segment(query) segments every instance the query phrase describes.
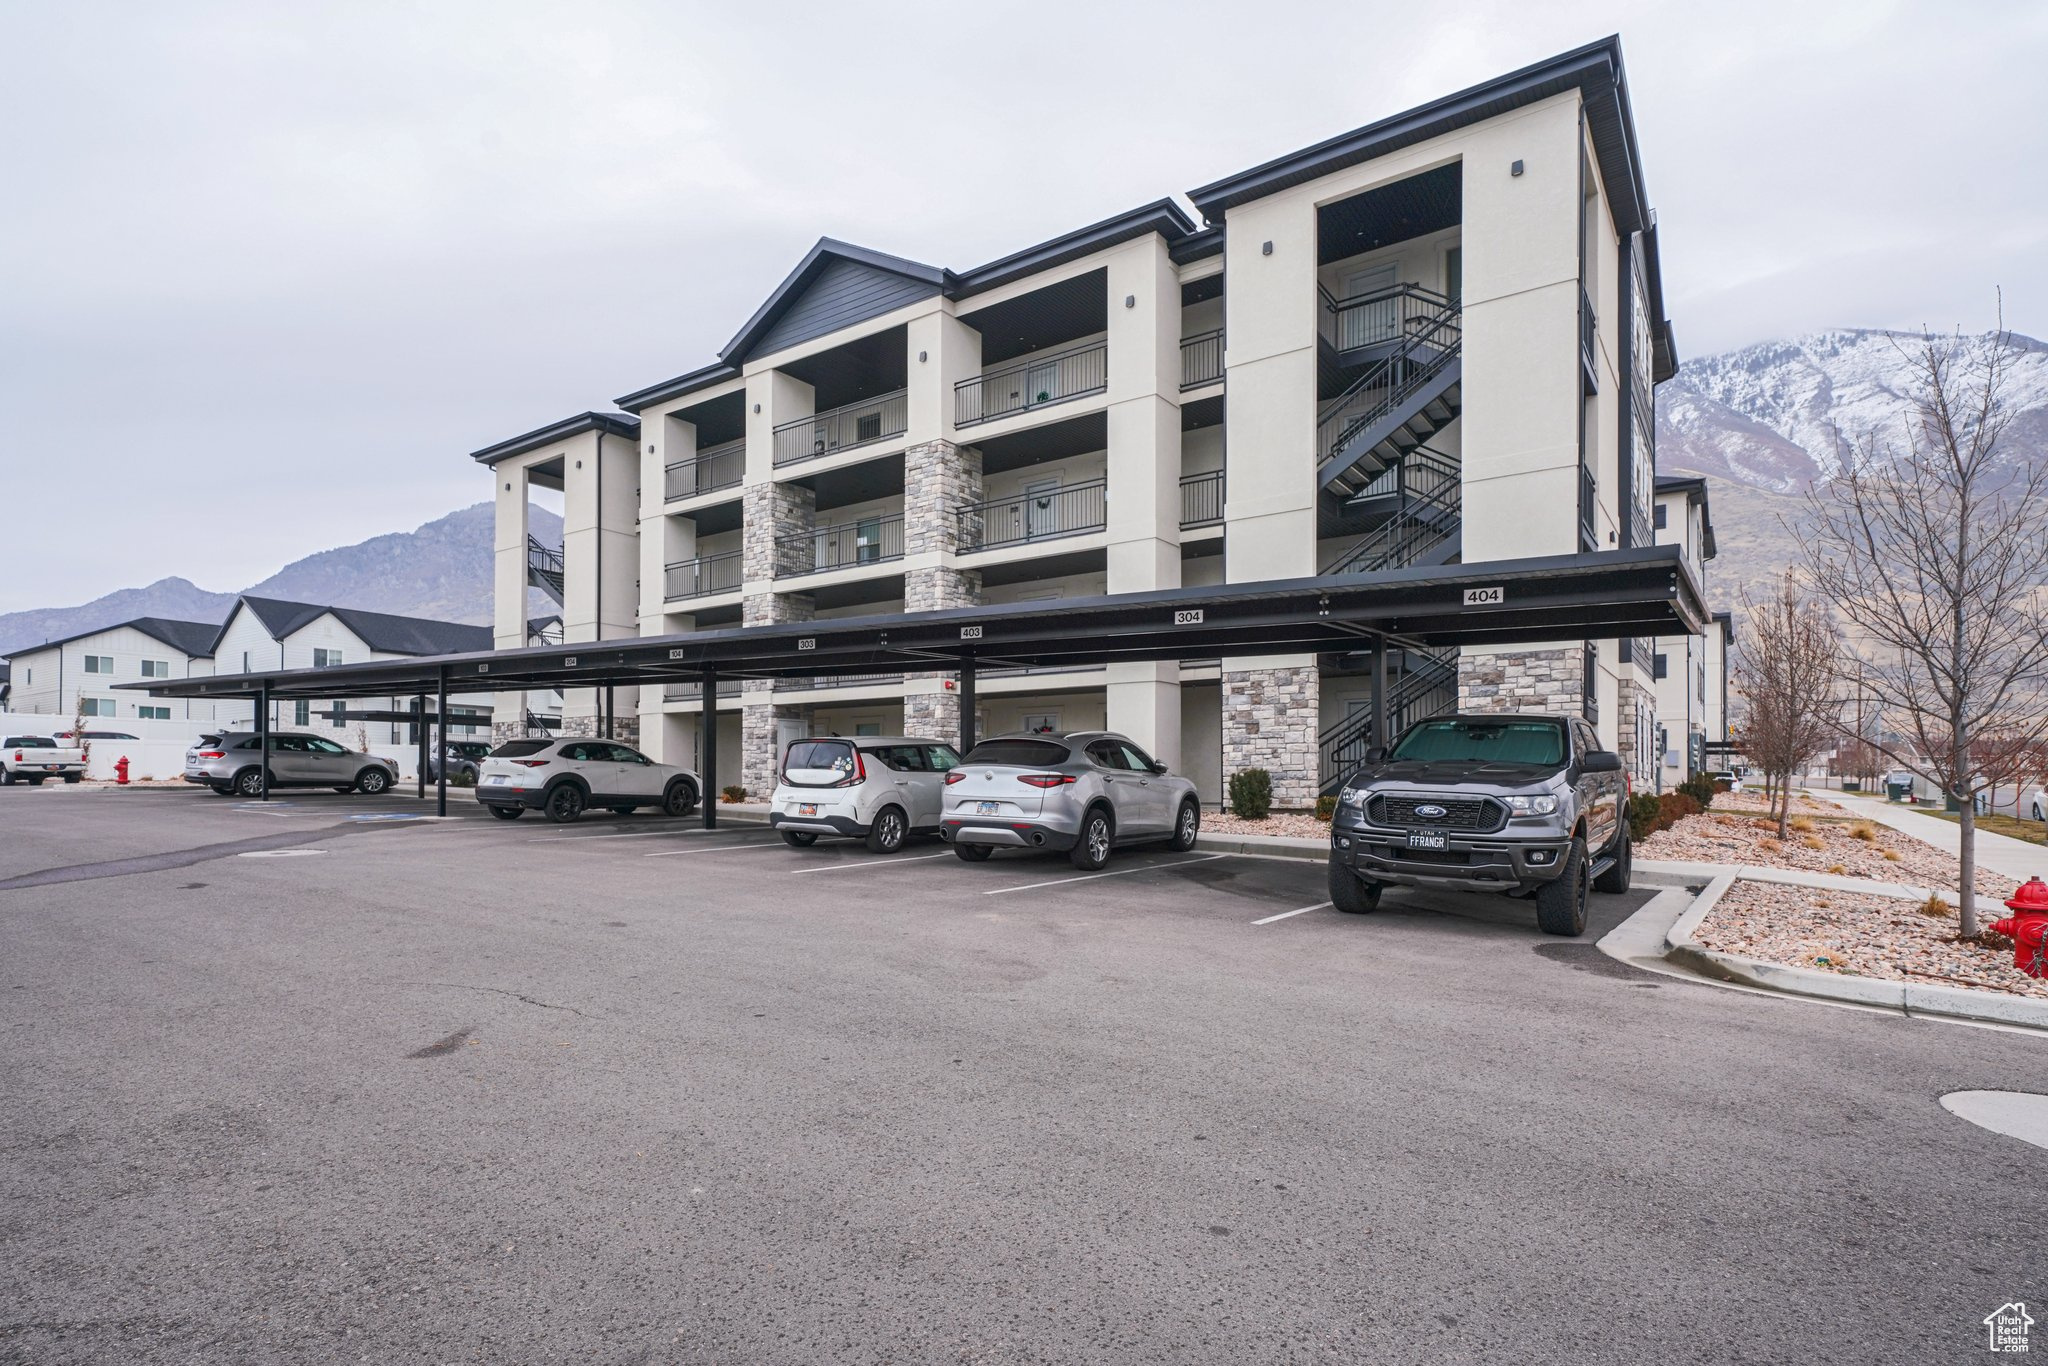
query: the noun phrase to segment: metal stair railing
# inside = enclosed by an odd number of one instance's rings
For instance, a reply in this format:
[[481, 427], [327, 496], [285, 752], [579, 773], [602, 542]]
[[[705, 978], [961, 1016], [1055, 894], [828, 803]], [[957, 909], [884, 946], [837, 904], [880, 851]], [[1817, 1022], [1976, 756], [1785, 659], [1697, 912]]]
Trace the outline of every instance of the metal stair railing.
[[564, 601], [564, 560], [562, 550], [546, 546], [530, 533], [527, 539], [527, 578], [530, 585], [542, 588], [559, 604]]
[[1319, 286], [1319, 333], [1338, 352], [1397, 342], [1428, 324], [1444, 310], [1455, 306], [1450, 296], [1409, 281], [1338, 300], [1328, 289]]
[[1404, 334], [1396, 350], [1369, 367], [1356, 381], [1323, 407], [1318, 416], [1318, 463], [1335, 459], [1355, 436], [1394, 410], [1442, 370], [1459, 354], [1462, 334], [1461, 312], [1457, 304], [1447, 302]]
[[[1397, 735], [1410, 724], [1455, 706], [1457, 672], [1456, 653], [1406, 652], [1403, 671], [1390, 690], [1386, 707], [1391, 733]], [[1372, 714], [1368, 711], [1346, 717], [1326, 728], [1318, 736], [1320, 788], [1326, 792], [1363, 761], [1366, 751], [1379, 742], [1372, 734]]]
[[1380, 527], [1338, 552], [1321, 570], [1322, 574], [1369, 573], [1406, 567], [1447, 540], [1458, 528], [1461, 510], [1462, 478], [1459, 463], [1427, 447], [1418, 447], [1388, 471], [1394, 478], [1390, 492], [1400, 500], [1395, 511]]

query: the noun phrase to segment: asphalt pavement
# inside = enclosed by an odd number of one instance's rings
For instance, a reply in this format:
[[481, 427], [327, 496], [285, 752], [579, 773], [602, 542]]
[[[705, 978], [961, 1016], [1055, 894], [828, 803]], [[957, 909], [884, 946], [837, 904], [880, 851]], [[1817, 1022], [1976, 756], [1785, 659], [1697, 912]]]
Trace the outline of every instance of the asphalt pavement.
[[0, 791], [0, 1362], [338, 1362], [1016, 1363], [1965, 1361], [1983, 1354], [1982, 1317], [2010, 1300], [2048, 1301], [2036, 1149], [1948, 1114], [1945, 1092], [2041, 1089], [2048, 1039], [1734, 992], [1635, 970], [1592, 946], [1647, 896], [1600, 897], [1584, 941], [1544, 938], [1524, 902], [1390, 892], [1377, 915], [1334, 913], [1313, 863], [1130, 849], [1092, 879], [1044, 856], [966, 864], [931, 842], [884, 860], [843, 841], [796, 852], [760, 829], [598, 815], [571, 827], [487, 820], [460, 794], [446, 822], [412, 799], [289, 794], [268, 808], [190, 792]]

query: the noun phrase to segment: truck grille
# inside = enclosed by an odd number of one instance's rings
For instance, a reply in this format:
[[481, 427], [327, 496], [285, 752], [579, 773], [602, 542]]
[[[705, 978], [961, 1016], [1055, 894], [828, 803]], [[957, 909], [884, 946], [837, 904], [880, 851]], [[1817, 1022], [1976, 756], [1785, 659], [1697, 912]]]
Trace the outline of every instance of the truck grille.
[[[1424, 796], [1391, 796], [1376, 794], [1369, 799], [1368, 813], [1373, 823], [1380, 826], [1435, 828], [1483, 833], [1497, 831], [1505, 825], [1507, 812], [1504, 806], [1488, 798], [1439, 798]], [[1442, 807], [1445, 814], [1438, 816], [1424, 816], [1417, 813], [1417, 807], [1426, 805]]]

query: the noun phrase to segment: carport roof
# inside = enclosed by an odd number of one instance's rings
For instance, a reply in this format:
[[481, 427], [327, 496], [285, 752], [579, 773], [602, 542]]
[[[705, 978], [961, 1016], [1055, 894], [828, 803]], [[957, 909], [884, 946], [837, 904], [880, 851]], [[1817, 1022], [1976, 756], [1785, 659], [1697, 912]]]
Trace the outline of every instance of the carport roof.
[[444, 678], [451, 691], [622, 686], [703, 678], [771, 678], [950, 670], [969, 658], [987, 668], [1073, 666], [1128, 662], [1358, 651], [1382, 639], [1432, 646], [1512, 646], [1558, 640], [1700, 634], [1709, 618], [1701, 588], [1674, 545], [1585, 554], [1409, 569], [1368, 577], [1332, 576], [826, 620], [392, 660], [326, 668], [228, 675], [120, 686], [169, 698], [252, 694], [266, 685], [274, 698], [336, 698], [433, 692]]

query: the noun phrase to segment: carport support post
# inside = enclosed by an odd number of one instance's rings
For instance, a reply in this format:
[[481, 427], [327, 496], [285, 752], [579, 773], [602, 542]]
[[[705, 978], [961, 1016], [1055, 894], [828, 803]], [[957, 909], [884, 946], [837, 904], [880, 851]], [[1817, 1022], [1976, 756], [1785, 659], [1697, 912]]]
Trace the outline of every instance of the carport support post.
[[435, 713], [436, 743], [442, 761], [436, 765], [437, 781], [437, 816], [445, 817], [447, 813], [447, 772], [445, 746], [446, 738], [446, 718], [448, 711], [447, 691], [448, 679], [447, 666], [440, 666], [437, 671], [437, 693]]
[[702, 700], [700, 754], [701, 778], [705, 789], [700, 795], [702, 806], [702, 825], [705, 830], [715, 829], [717, 822], [717, 680], [715, 670], [705, 669], [701, 676], [701, 692]]
[[1389, 745], [1387, 704], [1388, 696], [1387, 667], [1387, 648], [1385, 639], [1381, 638], [1374, 647], [1370, 694], [1370, 701], [1373, 731], [1373, 745], [1384, 748]]
[[604, 734], [607, 739], [615, 739], [615, 686], [607, 684], [605, 689], [604, 698]]
[[423, 694], [416, 696], [414, 706], [416, 744], [417, 750], [416, 799], [423, 800], [425, 793], [425, 776], [427, 767], [428, 745], [425, 711], [425, 698]]
[[960, 659], [958, 692], [960, 713], [959, 739], [962, 758], [975, 746], [976, 739], [976, 665], [972, 655], [965, 655]]
[[260, 762], [260, 800], [269, 801], [270, 721], [270, 689], [267, 681], [259, 686], [258, 699], [258, 726]]

